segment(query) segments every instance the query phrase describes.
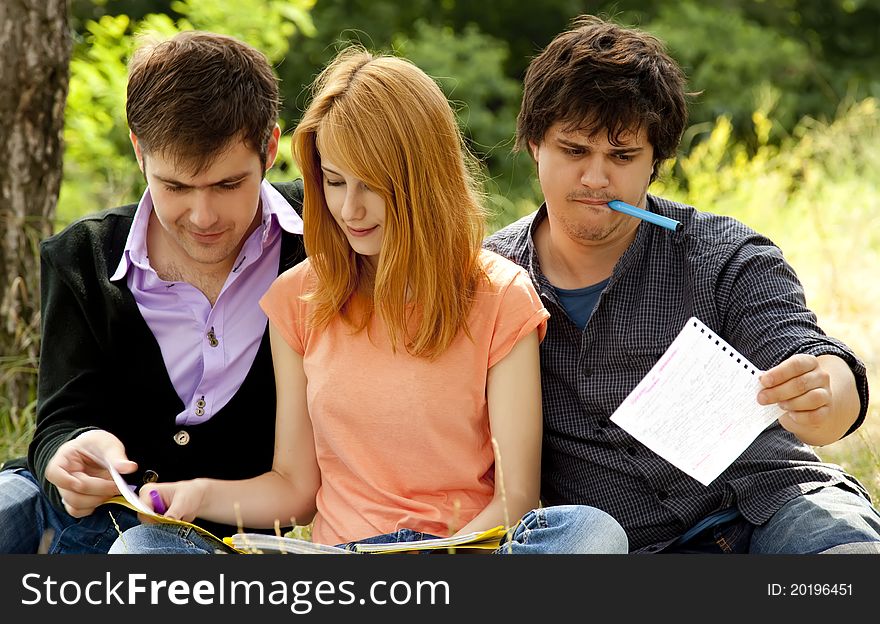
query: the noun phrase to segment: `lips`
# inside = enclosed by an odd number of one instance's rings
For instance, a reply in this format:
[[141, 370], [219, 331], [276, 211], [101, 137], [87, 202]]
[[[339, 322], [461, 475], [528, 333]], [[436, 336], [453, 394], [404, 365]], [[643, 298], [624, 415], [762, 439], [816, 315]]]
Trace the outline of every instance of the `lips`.
[[350, 235], [357, 237], [362, 237], [367, 236], [373, 232], [379, 225], [368, 228], [354, 228], [350, 226], [345, 226]]
[[582, 198], [580, 199], [574, 199], [573, 201], [584, 205], [596, 207], [607, 207], [607, 203], [611, 200], [595, 199]]
[[574, 202], [588, 208], [600, 211], [603, 215], [606, 211], [611, 212], [611, 208], [608, 207], [608, 200], [596, 199], [575, 199]]
[[205, 243], [211, 243], [216, 241], [220, 239], [224, 232], [204, 233], [199, 233], [190, 231], [190, 235], [198, 242]]

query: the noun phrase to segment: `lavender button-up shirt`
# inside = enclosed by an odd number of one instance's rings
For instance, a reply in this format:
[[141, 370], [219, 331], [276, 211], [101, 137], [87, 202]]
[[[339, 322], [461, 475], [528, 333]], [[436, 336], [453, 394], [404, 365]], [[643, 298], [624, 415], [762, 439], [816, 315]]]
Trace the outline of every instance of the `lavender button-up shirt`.
[[153, 204], [148, 187], [138, 205], [122, 257], [111, 281], [125, 278], [144, 319], [158, 342], [169, 377], [185, 408], [176, 417], [177, 425], [193, 425], [205, 422], [226, 405], [242, 384], [251, 366], [266, 328], [267, 318], [257, 303], [278, 274], [281, 246], [281, 229], [298, 235], [303, 232], [302, 220], [284, 198], [264, 179], [260, 191], [261, 223], [245, 242], [213, 307], [198, 289], [186, 282], [169, 282], [161, 279], [150, 265], [147, 255], [147, 229]]

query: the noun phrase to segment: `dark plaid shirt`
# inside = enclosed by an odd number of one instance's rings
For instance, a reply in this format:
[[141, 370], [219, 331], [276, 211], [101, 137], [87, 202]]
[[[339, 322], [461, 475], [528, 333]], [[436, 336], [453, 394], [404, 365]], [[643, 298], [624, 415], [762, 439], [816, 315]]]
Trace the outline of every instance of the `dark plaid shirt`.
[[821, 463], [812, 450], [777, 424], [764, 431], [726, 471], [706, 487], [665, 461], [609, 420], [613, 412], [664, 352], [690, 316], [696, 316], [760, 368], [768, 369], [796, 353], [834, 354], [846, 360], [854, 372], [862, 408], [853, 430], [863, 422], [868, 404], [866, 369], [846, 345], [825, 335], [805, 303], [803, 290], [792, 268], [772, 242], [734, 219], [697, 211], [693, 208], [649, 195], [648, 209], [683, 222], [679, 233], [642, 222], [634, 241], [619, 261], [583, 332], [569, 319], [540, 267], [533, 241], [534, 228], [546, 217], [546, 206], [490, 236], [484, 245], [526, 268], [551, 315], [541, 350], [544, 423], [542, 499], [545, 504], [586, 504], [601, 508], [616, 518], [628, 532], [631, 550], [657, 551], [712, 512], [736, 505], [748, 522], [763, 524], [786, 502], [803, 493], [836, 484], [869, 497], [862, 485], [836, 465]]

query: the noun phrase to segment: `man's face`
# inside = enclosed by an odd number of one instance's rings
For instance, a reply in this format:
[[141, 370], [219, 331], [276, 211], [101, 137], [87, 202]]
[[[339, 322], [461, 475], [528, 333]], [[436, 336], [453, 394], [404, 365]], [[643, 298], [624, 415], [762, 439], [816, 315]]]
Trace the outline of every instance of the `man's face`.
[[[161, 154], [143, 153], [133, 135], [132, 140], [139, 163], [149, 186], [154, 206], [154, 215], [159, 231], [151, 231], [151, 236], [157, 235], [162, 239], [162, 247], [171, 250], [174, 261], [191, 263], [199, 270], [214, 270], [231, 268], [246, 238], [259, 222], [259, 198], [264, 169], [257, 152], [243, 142], [232, 145], [218, 156], [205, 170], [195, 175], [176, 168], [172, 162]], [[272, 163], [277, 152], [277, 136], [273, 136], [268, 155], [268, 162]]]
[[529, 143], [537, 164], [539, 179], [552, 226], [559, 228], [573, 241], [588, 245], [614, 239], [634, 230], [638, 223], [636, 219], [610, 209], [606, 202], [616, 199], [643, 208], [654, 165], [653, 149], [643, 130], [636, 133], [625, 133], [620, 137], [621, 145], [611, 145], [604, 129], [592, 136], [579, 132], [563, 132], [561, 124], [555, 123], [548, 130], [540, 144]]

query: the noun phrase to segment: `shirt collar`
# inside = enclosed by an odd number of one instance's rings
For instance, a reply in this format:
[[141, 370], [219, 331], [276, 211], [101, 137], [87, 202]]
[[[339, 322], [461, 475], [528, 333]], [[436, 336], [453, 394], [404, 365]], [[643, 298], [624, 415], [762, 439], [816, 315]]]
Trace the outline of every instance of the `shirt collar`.
[[286, 199], [282, 196], [280, 192], [267, 181], [263, 180], [261, 187], [261, 203], [265, 222], [265, 217], [273, 215], [283, 230], [291, 234], [303, 235], [303, 220]]
[[133, 220], [123, 251], [122, 256], [109, 281], [121, 280], [126, 274], [132, 264], [144, 268], [148, 267], [146, 237], [149, 218], [153, 205], [149, 187], [147, 187], [140, 200], [134, 215]]
[[[132, 265], [142, 269], [150, 269], [147, 253], [147, 231], [150, 214], [154, 208], [149, 186], [143, 194], [136, 210], [120, 261], [109, 281], [119, 281], [125, 276]], [[287, 201], [265, 178], [261, 183], [260, 193], [262, 242], [264, 244], [271, 240], [271, 234], [276, 224], [288, 233], [301, 235], [303, 231], [303, 222], [301, 218]]]
[[520, 259], [525, 262], [524, 266], [535, 284], [541, 284], [541, 290], [553, 292], [552, 286], [541, 271], [535, 243], [535, 234], [539, 226], [547, 217], [547, 212], [546, 203], [543, 203], [534, 214], [526, 231], [526, 243], [525, 248], [526, 256]]

